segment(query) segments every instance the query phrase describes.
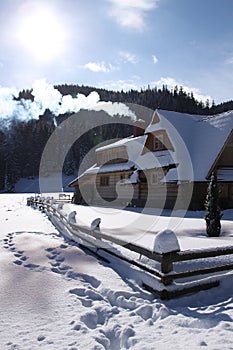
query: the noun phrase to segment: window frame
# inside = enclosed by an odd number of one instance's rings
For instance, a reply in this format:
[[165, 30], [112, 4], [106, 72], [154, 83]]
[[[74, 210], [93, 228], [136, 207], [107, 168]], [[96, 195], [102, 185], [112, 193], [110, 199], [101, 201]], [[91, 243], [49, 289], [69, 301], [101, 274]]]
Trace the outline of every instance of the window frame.
[[102, 175], [104, 176], [100, 176], [100, 187], [109, 187], [110, 183], [110, 177], [107, 175]]
[[159, 150], [163, 150], [164, 148], [164, 135], [162, 134], [157, 134], [159, 135], [155, 135], [154, 140], [154, 149], [155, 151]]

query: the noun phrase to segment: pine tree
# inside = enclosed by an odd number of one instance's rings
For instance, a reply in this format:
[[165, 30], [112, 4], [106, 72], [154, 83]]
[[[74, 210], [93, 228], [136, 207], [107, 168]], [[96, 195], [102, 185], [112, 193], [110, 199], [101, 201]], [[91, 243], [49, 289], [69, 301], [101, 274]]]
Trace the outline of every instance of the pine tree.
[[206, 222], [206, 231], [208, 236], [211, 237], [216, 237], [220, 236], [221, 230], [221, 222], [220, 222], [222, 215], [221, 210], [219, 206], [219, 190], [217, 180], [217, 175], [215, 171], [211, 174], [211, 178], [210, 182], [208, 186], [206, 200], [205, 206], [206, 210], [205, 218]]

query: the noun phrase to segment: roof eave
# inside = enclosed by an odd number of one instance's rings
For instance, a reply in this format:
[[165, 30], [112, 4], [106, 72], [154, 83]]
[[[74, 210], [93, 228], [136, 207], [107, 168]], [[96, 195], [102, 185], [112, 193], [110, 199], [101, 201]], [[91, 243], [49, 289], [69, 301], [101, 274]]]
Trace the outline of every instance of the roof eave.
[[208, 181], [210, 178], [212, 173], [216, 167], [217, 163], [223, 152], [226, 146], [230, 140], [230, 137], [231, 139], [233, 133], [233, 129], [232, 129], [229, 134], [224, 143], [222, 147], [214, 161], [208, 173], [207, 172], [206, 180]]

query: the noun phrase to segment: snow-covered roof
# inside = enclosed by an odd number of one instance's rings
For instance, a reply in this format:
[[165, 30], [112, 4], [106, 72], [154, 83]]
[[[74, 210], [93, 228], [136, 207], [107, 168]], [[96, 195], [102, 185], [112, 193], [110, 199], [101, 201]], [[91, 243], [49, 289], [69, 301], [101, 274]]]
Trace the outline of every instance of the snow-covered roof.
[[178, 180], [178, 176], [177, 169], [175, 168], [173, 168], [168, 171], [168, 172], [161, 181], [162, 183], [171, 182], [176, 182]]
[[[171, 141], [176, 153], [180, 147], [182, 151], [185, 147], [187, 152], [189, 154], [193, 169], [193, 177], [194, 181], [205, 181], [210, 170], [226, 141], [233, 127], [233, 111], [226, 112], [221, 114], [212, 116], [192, 115], [170, 111], [158, 110], [157, 113], [159, 119], [158, 123], [150, 124], [144, 132], [149, 133], [163, 129], [165, 129]], [[178, 163], [182, 164], [182, 154]]]
[[134, 163], [132, 161], [128, 161], [126, 162], [110, 164], [106, 164], [99, 166], [96, 165], [86, 170], [82, 175], [88, 175], [100, 173], [116, 172], [121, 171], [126, 171], [131, 169], [134, 167]]
[[129, 184], [136, 184], [138, 181], [139, 175], [138, 170], [134, 170], [134, 171], [131, 176], [127, 179], [123, 179], [122, 182], [122, 184], [128, 185]]
[[137, 164], [139, 168], [143, 170], [147, 170], [155, 168], [161, 168], [166, 167], [173, 164], [176, 164], [176, 161], [174, 157], [174, 152], [169, 150], [162, 150], [164, 151], [151, 152], [147, 152], [139, 156], [137, 160]]
[[123, 146], [127, 146], [127, 144], [131, 142], [133, 138], [132, 136], [130, 137], [124, 138], [117, 141], [113, 143], [111, 143], [107, 145], [100, 147], [96, 149], [96, 152], [103, 151], [110, 149], [111, 149]]
[[134, 168], [134, 164], [132, 161], [128, 161], [126, 162], [110, 164], [106, 164], [99, 166], [96, 164], [95, 164], [91, 167], [85, 171], [71, 182], [70, 182], [69, 186], [73, 185], [74, 183], [82, 178], [86, 177], [89, 175], [102, 174], [106, 173], [117, 172], [133, 170]]

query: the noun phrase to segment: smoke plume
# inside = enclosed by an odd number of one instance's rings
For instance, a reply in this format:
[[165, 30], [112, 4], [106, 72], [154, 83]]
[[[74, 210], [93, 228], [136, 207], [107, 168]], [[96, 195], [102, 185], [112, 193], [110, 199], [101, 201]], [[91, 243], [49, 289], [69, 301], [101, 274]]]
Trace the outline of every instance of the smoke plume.
[[0, 87], [0, 125], [7, 127], [11, 122], [13, 118], [22, 121], [28, 121], [31, 119], [37, 119], [48, 109], [56, 116], [66, 113], [78, 113], [81, 109], [90, 110], [97, 110], [95, 111], [103, 110], [107, 112], [111, 117], [116, 115], [132, 117], [130, 118], [136, 121], [136, 117], [133, 111], [128, 107], [122, 103], [116, 103], [100, 101], [99, 94], [95, 91], [91, 92], [87, 97], [83, 94], [77, 94], [76, 99], [69, 95], [62, 96], [62, 94], [44, 79], [35, 81], [32, 87], [32, 94], [34, 97], [34, 101], [22, 99], [18, 101], [16, 99], [19, 93], [15, 88], [8, 88]]

